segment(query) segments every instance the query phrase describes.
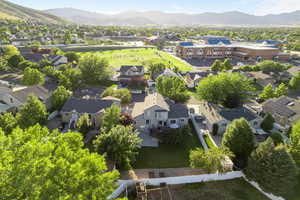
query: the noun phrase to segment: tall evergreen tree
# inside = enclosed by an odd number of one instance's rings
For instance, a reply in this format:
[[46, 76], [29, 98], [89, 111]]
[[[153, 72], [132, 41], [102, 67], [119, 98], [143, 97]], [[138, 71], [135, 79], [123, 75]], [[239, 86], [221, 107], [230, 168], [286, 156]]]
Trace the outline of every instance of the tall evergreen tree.
[[264, 142], [260, 144], [256, 150], [252, 153], [248, 163], [248, 167], [245, 169], [245, 173], [248, 179], [256, 181], [266, 192], [272, 193], [276, 195], [284, 195], [290, 192], [290, 190], [294, 190], [296, 183], [296, 177], [298, 174], [298, 169], [295, 162], [284, 146], [275, 146], [271, 138], [269, 138]]

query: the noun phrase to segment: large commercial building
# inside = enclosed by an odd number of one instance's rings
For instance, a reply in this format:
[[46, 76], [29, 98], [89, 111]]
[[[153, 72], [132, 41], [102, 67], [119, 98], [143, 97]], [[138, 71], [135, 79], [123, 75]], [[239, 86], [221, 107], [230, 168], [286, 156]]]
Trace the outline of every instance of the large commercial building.
[[210, 58], [214, 59], [223, 58], [235, 58], [247, 61], [273, 60], [279, 61], [280, 60], [284, 61], [290, 59], [290, 54], [282, 52], [278, 45], [267, 42], [248, 43], [242, 42], [231, 42], [228, 38], [220, 36], [205, 36], [200, 38], [202, 39], [196, 43], [192, 42], [181, 42], [176, 48], [176, 55], [180, 57], [188, 59], [191, 58], [198, 58], [203, 59]]

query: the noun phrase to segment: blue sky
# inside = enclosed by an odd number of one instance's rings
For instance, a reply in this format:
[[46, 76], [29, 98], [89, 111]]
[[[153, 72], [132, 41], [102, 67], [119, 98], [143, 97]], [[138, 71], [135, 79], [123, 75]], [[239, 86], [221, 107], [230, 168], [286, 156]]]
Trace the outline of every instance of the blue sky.
[[300, 0], [9, 0], [9, 1], [32, 8], [43, 10], [44, 9], [55, 8], [70, 7], [103, 13], [114, 13], [131, 10], [145, 11], [150, 10], [157, 10], [169, 12], [199, 13], [206, 12], [216, 12], [239, 11], [251, 14], [261, 15], [273, 13], [274, 14], [293, 11], [300, 10]]

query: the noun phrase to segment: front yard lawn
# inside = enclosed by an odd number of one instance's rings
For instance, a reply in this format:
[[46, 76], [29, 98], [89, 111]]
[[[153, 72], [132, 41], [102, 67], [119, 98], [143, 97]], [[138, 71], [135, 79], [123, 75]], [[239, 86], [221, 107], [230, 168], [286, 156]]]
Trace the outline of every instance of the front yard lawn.
[[199, 140], [195, 132], [193, 130], [192, 135], [186, 135], [182, 144], [160, 144], [159, 147], [142, 147], [138, 156], [137, 161], [132, 167], [136, 169], [157, 168], [174, 168], [189, 167], [189, 154], [190, 150], [197, 148], [202, 148]]
[[197, 200], [201, 199], [210, 200], [270, 200], [242, 178], [237, 179], [228, 180], [222, 181], [218, 181], [198, 183], [181, 185], [172, 185], [168, 187], [170, 187], [170, 191], [174, 200]]

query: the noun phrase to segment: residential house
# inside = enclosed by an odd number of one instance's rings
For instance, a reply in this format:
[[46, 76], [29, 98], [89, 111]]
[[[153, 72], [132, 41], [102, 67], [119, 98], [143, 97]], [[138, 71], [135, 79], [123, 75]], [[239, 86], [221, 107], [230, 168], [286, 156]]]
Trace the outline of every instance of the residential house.
[[291, 98], [284, 96], [274, 99], [270, 99], [263, 103], [262, 108], [264, 113], [271, 113], [274, 118], [277, 124], [278, 124], [283, 127], [287, 128], [289, 127], [299, 119], [300, 119], [300, 101], [296, 99]]
[[97, 98], [90, 99], [78, 98], [71, 98], [66, 101], [66, 102], [61, 110], [61, 114], [63, 123], [69, 124], [69, 128], [75, 128], [75, 126], [80, 116], [86, 113], [89, 115], [93, 125], [96, 129], [100, 127], [100, 119], [103, 114], [105, 111], [105, 109], [110, 107], [114, 104], [120, 106], [120, 100], [115, 98], [105, 98], [101, 99]]
[[184, 74], [181, 75], [183, 75], [184, 81], [185, 81], [188, 88], [194, 88], [198, 85], [201, 80], [209, 76], [210, 75], [215, 75], [218, 73], [211, 71], [190, 71]]
[[12, 45], [17, 46], [25, 46], [31, 44], [32, 41], [26, 38], [15, 38], [17, 39], [12, 39], [11, 42]]
[[274, 85], [276, 83], [276, 79], [271, 75], [264, 73], [260, 71], [256, 72], [247, 72], [243, 74], [248, 78], [251, 79], [258, 84], [263, 87], [267, 86], [269, 84]]
[[15, 109], [13, 110], [17, 110], [23, 105], [27, 102], [27, 99], [29, 95], [33, 95], [35, 96], [46, 105], [47, 109], [51, 108], [51, 103], [50, 98], [51, 94], [50, 93], [47, 89], [42, 86], [30, 86], [32, 87], [28, 87], [21, 89], [12, 91], [3, 95], [1, 100], [6, 104], [13, 108]]
[[118, 78], [118, 80], [121, 84], [130, 85], [134, 84], [135, 85], [143, 85], [145, 84], [144, 71], [144, 66], [121, 66], [120, 70], [120, 74]]
[[151, 87], [155, 87], [156, 79], [159, 78], [157, 77], [161, 75], [167, 77], [178, 77], [182, 78], [180, 74], [175, 72], [171, 69], [169, 68], [165, 68], [165, 69], [159, 72], [154, 73], [152, 76], [152, 80], [148, 80], [148, 86]]
[[22, 53], [21, 55], [27, 60], [31, 62], [38, 63], [43, 60], [45, 59], [44, 55], [39, 53]]
[[68, 61], [67, 57], [58, 55], [50, 55], [46, 58], [52, 63], [53, 66], [58, 66], [62, 64], [67, 64], [68, 62]]
[[189, 115], [187, 106], [184, 104], [176, 104], [170, 100], [165, 100], [163, 96], [155, 92], [146, 96], [144, 102], [137, 102], [134, 106], [132, 112], [132, 116], [136, 122], [136, 127], [140, 129], [148, 128], [169, 127], [180, 127], [184, 125], [188, 124]]
[[236, 119], [245, 118], [253, 129], [259, 129], [262, 120], [259, 116], [246, 106], [243, 106], [231, 109], [222, 107], [215, 104], [209, 103], [204, 101], [198, 104], [201, 115], [205, 117], [206, 121], [205, 119], [206, 126], [209, 131], [212, 131], [214, 123], [218, 125], [218, 134], [221, 134], [225, 132], [227, 127], [232, 121]]

